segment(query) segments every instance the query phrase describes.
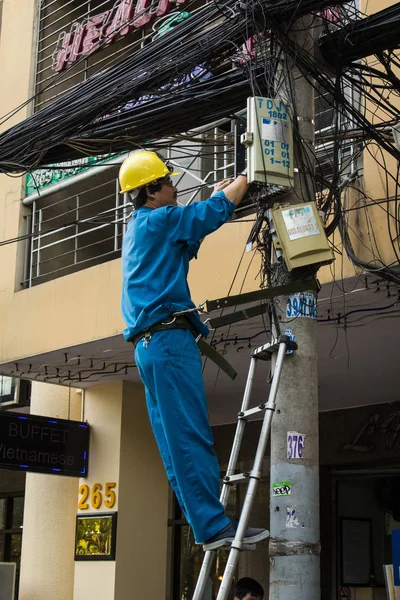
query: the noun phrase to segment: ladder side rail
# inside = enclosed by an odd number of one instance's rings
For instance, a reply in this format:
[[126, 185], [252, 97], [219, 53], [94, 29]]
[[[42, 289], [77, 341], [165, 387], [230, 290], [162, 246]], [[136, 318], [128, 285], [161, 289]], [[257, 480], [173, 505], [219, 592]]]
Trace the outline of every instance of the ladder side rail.
[[211, 550], [205, 552], [202, 564], [196, 586], [193, 596], [192, 600], [203, 600], [204, 592], [206, 587], [207, 581], [210, 575], [216, 552]]
[[233, 577], [237, 567], [240, 551], [243, 545], [244, 534], [246, 530], [261, 474], [261, 468], [270, 432], [273, 415], [276, 405], [276, 397], [287, 345], [283, 340], [279, 346], [273, 378], [259, 441], [245, 499], [235, 538], [233, 542], [217, 597], [217, 600], [227, 600], [231, 587]]
[[[239, 418], [236, 429], [233, 443], [226, 473], [226, 476], [232, 476], [235, 472], [239, 456], [240, 449], [243, 438], [246, 421], [247, 420]], [[247, 410], [250, 400], [254, 382], [257, 360], [253, 355], [251, 359], [241, 408], [241, 413]], [[229, 484], [224, 483], [222, 489], [220, 500], [224, 507], [226, 506], [231, 486]]]

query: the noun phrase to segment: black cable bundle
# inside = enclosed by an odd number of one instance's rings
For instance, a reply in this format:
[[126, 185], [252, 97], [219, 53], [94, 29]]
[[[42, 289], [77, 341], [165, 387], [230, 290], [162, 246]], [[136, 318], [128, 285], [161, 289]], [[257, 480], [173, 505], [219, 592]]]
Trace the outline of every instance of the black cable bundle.
[[400, 47], [400, 2], [377, 13], [360, 20], [351, 23], [335, 32], [331, 32], [322, 38], [320, 44], [321, 53], [330, 64], [343, 66], [372, 54], [377, 54], [385, 50], [392, 50]]
[[[238, 4], [237, 0], [225, 0], [206, 5], [190, 18], [181, 23], [166, 35], [152, 42], [111, 68], [93, 76], [51, 104], [14, 127], [0, 135], [0, 172], [13, 173], [32, 170], [40, 166], [71, 157], [78, 157], [89, 152], [79, 146], [80, 134], [91, 126], [92, 137], [97, 137], [96, 129], [101, 118], [131, 101], [158, 91], [164, 86], [189, 75], [199, 65], [212, 69], [221, 65], [257, 30], [257, 19], [267, 26], [269, 18], [283, 22], [329, 6], [333, 0], [258, 0], [245, 5]], [[131, 146], [125, 128], [114, 134], [117, 140], [126, 139], [117, 147], [130, 150]], [[75, 147], [75, 154], [69, 149], [67, 155], [57, 152], [57, 157], [52, 155], [52, 148], [59, 145]], [[198, 114], [187, 120], [185, 130], [196, 126], [200, 115]], [[202, 114], [209, 114], [208, 103], [203, 103]], [[111, 152], [115, 151], [112, 141], [107, 149]], [[231, 112], [230, 105], [226, 105], [226, 114]], [[142, 138], [142, 142], [149, 139], [148, 135]], [[250, 18], [244, 18], [244, 9]], [[103, 147], [97, 153], [105, 153]]]
[[[100, 122], [82, 129], [79, 138], [73, 138], [68, 145], [62, 144], [52, 147], [49, 156], [52, 162], [59, 162], [77, 157], [77, 152], [82, 151], [90, 155], [104, 154], [111, 149], [116, 152], [134, 148], [138, 146], [155, 145], [154, 140], [181, 133], [187, 130], [190, 125], [199, 127], [227, 116], [227, 111], [231, 113], [242, 109], [246, 102], [246, 98], [251, 94], [251, 89], [241, 70], [233, 70], [205, 80], [191, 83], [185, 87], [169, 91], [161, 90], [152, 100], [121, 111], [104, 118]], [[261, 67], [254, 70], [254, 78], [261, 77]]]

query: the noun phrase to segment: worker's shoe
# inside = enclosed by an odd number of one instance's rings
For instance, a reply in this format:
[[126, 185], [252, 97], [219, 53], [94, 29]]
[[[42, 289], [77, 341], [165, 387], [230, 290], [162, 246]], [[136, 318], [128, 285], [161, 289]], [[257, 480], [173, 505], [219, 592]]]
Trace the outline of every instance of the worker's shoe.
[[[204, 551], [214, 550], [220, 547], [228, 545], [230, 546], [234, 540], [236, 533], [236, 526], [232, 523], [231, 523], [204, 543], [203, 546]], [[261, 528], [247, 528], [244, 535], [243, 544], [248, 546], [256, 543], [264, 539], [269, 537], [269, 531]]]

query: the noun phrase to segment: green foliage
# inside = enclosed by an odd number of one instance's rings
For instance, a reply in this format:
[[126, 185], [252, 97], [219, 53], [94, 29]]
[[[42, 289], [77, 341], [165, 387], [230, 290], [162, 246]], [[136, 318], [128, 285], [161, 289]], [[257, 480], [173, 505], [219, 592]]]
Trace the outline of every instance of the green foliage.
[[83, 518], [78, 519], [77, 528], [76, 554], [85, 555], [106, 555], [110, 554], [112, 535], [112, 517], [101, 517], [97, 518], [93, 518]]

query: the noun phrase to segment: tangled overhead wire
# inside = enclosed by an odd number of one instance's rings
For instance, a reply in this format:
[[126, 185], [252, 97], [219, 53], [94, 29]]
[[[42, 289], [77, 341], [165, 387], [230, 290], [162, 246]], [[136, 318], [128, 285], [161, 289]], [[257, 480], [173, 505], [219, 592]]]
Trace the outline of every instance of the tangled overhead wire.
[[[363, 20], [350, 2], [335, 11], [334, 23], [320, 14], [314, 16], [301, 44], [279, 20], [270, 19], [271, 34], [274, 38], [274, 61], [269, 57], [268, 66], [280, 63], [279, 69], [274, 73], [270, 70], [265, 81], [253, 79], [253, 87], [260, 96], [273, 77], [275, 94], [289, 100], [294, 107], [293, 123], [297, 166], [306, 184], [311, 182], [311, 187], [304, 185], [297, 192], [299, 202], [312, 201], [317, 193], [317, 204], [325, 219], [327, 236], [331, 236], [335, 252], [341, 252], [334, 240], [334, 231], [339, 230], [343, 250], [357, 268], [375, 273], [388, 281], [400, 283], [399, 250], [398, 174], [386, 167], [388, 154], [398, 162], [400, 154], [390, 130], [400, 119], [399, 103], [400, 81], [395, 73], [400, 60], [392, 51], [398, 42], [395, 32], [400, 23], [400, 5]], [[287, 273], [282, 262], [273, 255], [268, 212], [265, 197], [259, 204], [258, 217], [248, 241], [253, 243], [262, 255], [262, 279], [264, 283], [286, 283]], [[295, 108], [297, 104], [295, 78], [303, 76], [314, 88], [317, 112], [315, 151], [310, 155], [310, 147], [301, 136]], [[383, 193], [387, 201], [378, 203], [364, 190], [362, 181], [363, 158], [376, 149], [382, 158], [373, 157], [387, 181]], [[369, 211], [376, 206], [386, 212], [388, 232], [395, 259], [388, 265], [381, 257], [376, 241]], [[369, 239], [361, 239], [358, 231], [359, 214], [349, 214], [349, 189], [358, 199], [356, 206], [362, 212]], [[359, 57], [373, 52], [373, 40], [366, 47], [366, 38], [377, 32], [378, 55], [360, 62]], [[350, 60], [346, 59], [347, 33], [354, 44]], [[300, 277], [312, 275], [312, 266], [307, 273], [299, 272]], [[325, 61], [328, 57], [331, 61], [328, 66]], [[321, 50], [326, 58], [321, 58]]]
[[[294, 105], [293, 122], [297, 168], [308, 176], [299, 194], [299, 202], [314, 199], [316, 190], [318, 206], [325, 216], [326, 230], [337, 252], [341, 251], [335, 240], [335, 233], [340, 232], [343, 248], [357, 267], [374, 272], [391, 281], [400, 282], [398, 268], [400, 232], [398, 202], [398, 181], [385, 166], [387, 153], [398, 161], [400, 155], [391, 135], [391, 127], [399, 121], [398, 99], [400, 83], [396, 73], [400, 63], [396, 52], [400, 10], [399, 4], [365, 19], [351, 2], [335, 2], [335, 9], [324, 11], [332, 2], [328, 0], [253, 0], [243, 3], [232, 0], [222, 0], [205, 5], [162, 37], [155, 39], [105, 71], [97, 73], [24, 121], [0, 135], [0, 172], [11, 174], [31, 171], [38, 167], [76, 158], [118, 152], [156, 143], [161, 148], [160, 138], [178, 138], [181, 133], [234, 113], [243, 108], [246, 96], [253, 95], [287, 98]], [[367, 212], [379, 205], [388, 217], [388, 232], [396, 259], [387, 266], [377, 248], [364, 248], [355, 242], [351, 210], [363, 211], [367, 227], [371, 220]], [[250, 239], [263, 255], [262, 283], [285, 281], [285, 270], [273, 269], [271, 238], [263, 189], [258, 188], [250, 194], [252, 202], [259, 209]], [[296, 110], [295, 79], [303, 76], [314, 86], [317, 109], [316, 149], [312, 156], [306, 148], [299, 131]], [[378, 158], [387, 179], [386, 203], [376, 204], [360, 186], [361, 159], [365, 151], [372, 152], [386, 153]], [[291, 32], [293, 24], [305, 15], [310, 15], [303, 46]], [[350, 209], [348, 202], [349, 190], [359, 196]], [[366, 61], [361, 58], [371, 52], [377, 54]], [[252, 47], [243, 54], [243, 44]], [[315, 185], [306, 185], [315, 176]]]
[[[214, 74], [220, 69], [227, 71], [226, 89], [230, 91], [230, 102], [222, 98], [225, 115], [234, 110], [236, 90], [235, 81], [230, 82], [229, 68], [224, 67], [250, 36], [264, 31], [270, 27], [270, 20], [274, 19], [285, 22], [330, 5], [330, 0], [289, 0], [274, 2], [270, 0], [257, 0], [242, 5], [235, 0], [224, 0], [205, 5], [190, 18], [182, 22], [164, 36], [150, 43], [112, 67], [93, 76], [52, 103], [2, 134], [0, 138], [0, 172], [11, 173], [27, 171], [64, 159], [129, 149], [148, 140], [176, 133], [180, 130], [168, 116], [169, 105], [187, 93], [187, 78], [198, 65]], [[153, 94], [153, 99], [145, 103], [142, 112], [147, 112], [159, 97], [163, 97], [162, 113], [152, 114], [151, 119], [146, 119], [141, 127], [136, 127], [137, 110], [126, 108], [131, 102]], [[206, 96], [194, 112], [190, 102], [186, 103], [185, 129], [190, 129], [198, 124], [202, 114], [212, 118], [214, 101]], [[108, 115], [112, 116], [109, 122], [101, 120]], [[216, 80], [218, 88], [222, 81]], [[118, 126], [120, 118], [124, 121]]]

